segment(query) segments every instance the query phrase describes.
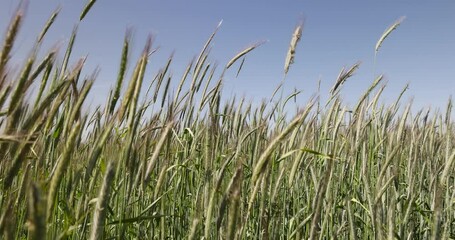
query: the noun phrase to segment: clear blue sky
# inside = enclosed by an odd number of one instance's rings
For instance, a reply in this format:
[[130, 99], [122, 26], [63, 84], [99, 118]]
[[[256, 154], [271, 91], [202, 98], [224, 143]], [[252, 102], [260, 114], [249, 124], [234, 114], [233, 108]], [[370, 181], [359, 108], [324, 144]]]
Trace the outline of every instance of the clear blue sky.
[[[385, 91], [385, 100], [394, 100], [406, 83], [410, 83], [410, 89], [405, 99], [414, 96], [414, 104], [422, 108], [431, 105], [444, 108], [449, 96], [455, 94], [455, 0], [425, 1], [418, 0], [344, 1], [263, 1], [256, 0], [208, 1], [98, 0], [80, 26], [73, 56], [73, 63], [79, 56], [88, 55], [86, 70], [93, 70], [97, 66], [101, 66], [101, 72], [93, 90], [98, 96], [105, 96], [109, 88], [114, 85], [124, 34], [127, 27], [134, 28], [134, 57], [142, 49], [145, 38], [149, 33], [155, 37], [154, 46], [161, 48], [151, 59], [151, 66], [146, 83], [150, 82], [159, 67], [163, 66], [167, 57], [175, 50], [175, 61], [172, 67], [174, 81], [178, 81], [187, 63], [197, 55], [219, 21], [223, 19], [223, 25], [215, 39], [211, 59], [223, 66], [239, 51], [257, 41], [267, 40], [266, 44], [249, 54], [239, 78], [235, 78], [236, 66], [226, 78], [224, 90], [226, 96], [236, 95], [245, 96], [254, 102], [270, 95], [282, 78], [284, 62], [293, 29], [300, 20], [305, 20], [303, 36], [297, 51], [295, 63], [291, 68], [286, 81], [285, 93], [290, 93], [296, 88], [303, 91], [302, 100], [317, 92], [317, 82], [321, 78], [322, 96], [329, 91], [342, 67], [348, 67], [358, 61], [363, 62], [356, 75], [345, 84], [342, 95], [352, 105], [373, 80], [373, 68], [374, 46], [385, 29], [401, 16], [406, 16], [405, 21], [383, 44], [377, 59], [376, 72], [385, 74], [389, 84]], [[29, 4], [26, 21], [15, 49], [17, 63], [25, 56], [49, 15], [59, 5], [63, 8], [56, 23], [50, 30], [45, 42], [48, 47], [59, 41], [66, 43], [86, 1], [62, 0], [32, 0]], [[4, 32], [19, 0], [1, 0], [0, 5], [0, 30]], [[95, 101], [105, 102], [99, 97], [95, 97]]]

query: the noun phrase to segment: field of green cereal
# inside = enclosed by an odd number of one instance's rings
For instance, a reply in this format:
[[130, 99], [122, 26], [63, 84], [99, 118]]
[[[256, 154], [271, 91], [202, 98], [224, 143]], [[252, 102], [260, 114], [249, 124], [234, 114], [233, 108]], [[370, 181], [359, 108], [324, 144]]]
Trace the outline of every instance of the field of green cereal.
[[[343, 84], [359, 68], [357, 64], [341, 72], [324, 102], [316, 98], [306, 103], [299, 103], [299, 109], [292, 114], [287, 105], [294, 103], [297, 93], [285, 94], [278, 85], [276, 92], [261, 103], [251, 104], [242, 98], [222, 99], [223, 71], [241, 71], [241, 59], [258, 46], [247, 47], [224, 66], [222, 74], [216, 74], [215, 67], [208, 59], [211, 42], [218, 29], [208, 39], [198, 57], [189, 63], [183, 76], [175, 78], [168, 74], [173, 58], [164, 63], [150, 86], [142, 86], [149, 58], [153, 56], [150, 39], [145, 45], [140, 58], [130, 59], [132, 36], [126, 33], [118, 67], [118, 78], [103, 106], [87, 112], [83, 106], [97, 75], [83, 75], [84, 59], [71, 55], [73, 46], [77, 43], [77, 29], [62, 50], [49, 49], [43, 58], [37, 55], [47, 31], [58, 18], [59, 11], [52, 13], [19, 71], [12, 71], [9, 62], [25, 13], [19, 8], [5, 32], [0, 51], [0, 239], [427, 239], [442, 239], [455, 238], [455, 170], [455, 125], [452, 116], [452, 101], [448, 99], [447, 108], [442, 112], [423, 110], [412, 113], [411, 104], [403, 103], [402, 94], [390, 105], [382, 105], [381, 96], [385, 87], [381, 75], [377, 76], [353, 106], [347, 106], [339, 96]], [[286, 73], [291, 68], [303, 27], [299, 24], [293, 34], [284, 67]], [[378, 41], [375, 51], [400, 24], [400, 20], [385, 31]], [[91, 7], [93, 0], [81, 12], [81, 25]], [[134, 69], [131, 75], [126, 74], [127, 64]], [[34, 94], [30, 95], [32, 84], [37, 86]]]

